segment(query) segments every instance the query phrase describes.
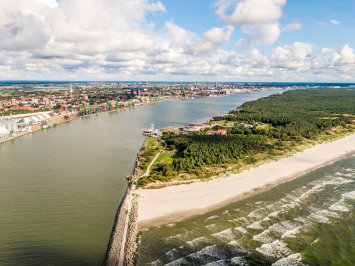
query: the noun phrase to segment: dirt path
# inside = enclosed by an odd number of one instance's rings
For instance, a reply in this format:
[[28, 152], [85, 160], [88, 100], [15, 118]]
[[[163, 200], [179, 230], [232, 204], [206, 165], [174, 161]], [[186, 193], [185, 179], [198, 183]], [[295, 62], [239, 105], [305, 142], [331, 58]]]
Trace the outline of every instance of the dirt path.
[[150, 174], [150, 169], [152, 165], [153, 165], [160, 154], [166, 149], [167, 145], [165, 141], [163, 141], [164, 145], [164, 146], [156, 155], [148, 166], [146, 172], [144, 174], [137, 178], [136, 182], [136, 186], [135, 184], [134, 189], [137, 189], [138, 183], [140, 178], [149, 176]]

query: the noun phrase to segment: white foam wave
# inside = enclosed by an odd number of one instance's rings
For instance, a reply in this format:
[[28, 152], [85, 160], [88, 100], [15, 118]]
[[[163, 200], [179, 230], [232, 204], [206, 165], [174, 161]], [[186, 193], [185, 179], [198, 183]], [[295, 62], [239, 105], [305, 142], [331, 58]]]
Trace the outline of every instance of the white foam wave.
[[231, 264], [234, 265], [246, 266], [250, 264], [245, 260], [246, 259], [240, 256], [237, 257], [233, 257], [231, 260]]
[[329, 222], [329, 218], [323, 215], [318, 212], [314, 213], [313, 213], [308, 216], [308, 217], [316, 222], [321, 223], [327, 223]]
[[230, 264], [225, 260], [220, 260], [206, 264], [204, 265], [207, 266], [227, 266]]
[[180, 259], [173, 261], [167, 264], [164, 265], [169, 266], [173, 266], [182, 265], [186, 263], [187, 263], [185, 259], [186, 258], [180, 258]]
[[300, 234], [301, 233], [300, 228], [301, 230], [302, 226], [298, 226], [300, 227], [297, 227], [293, 229], [289, 230], [282, 234], [281, 239], [296, 238], [298, 234]]
[[222, 214], [223, 215], [228, 215], [229, 214], [229, 210], [225, 210]]
[[349, 192], [342, 194], [342, 198], [347, 199], [355, 200], [355, 191], [350, 191], [352, 192]]
[[327, 210], [322, 210], [318, 212], [320, 213], [318, 214], [323, 215], [329, 218], [333, 218], [337, 219], [341, 218], [338, 213]]
[[266, 230], [261, 233], [257, 235], [255, 235], [253, 236], [253, 240], [257, 241], [264, 244], [269, 243], [271, 243], [276, 240], [275, 239], [274, 237], [270, 235], [270, 230], [266, 229], [268, 230]]
[[270, 217], [273, 218], [277, 218], [280, 212], [281, 211], [275, 211], [271, 213], [267, 216], [270, 218]]
[[174, 248], [165, 253], [165, 255], [169, 261], [172, 261], [176, 259], [175, 257], [177, 252], [178, 253], [177, 249]]
[[185, 243], [187, 244], [191, 247], [194, 248], [198, 247], [200, 245], [208, 243], [210, 241], [205, 237], [201, 237], [197, 238], [187, 242]]
[[237, 227], [233, 229], [237, 231], [238, 231], [243, 234], [247, 231], [245, 228], [241, 227]]
[[247, 249], [242, 241], [241, 242], [239, 238], [238, 240], [234, 240], [228, 243], [228, 245], [229, 245], [240, 251], [244, 253], [248, 253], [248, 249]]
[[345, 212], [349, 212], [350, 211], [345, 204], [343, 200], [340, 201], [330, 206], [329, 209], [333, 211]]
[[244, 224], [244, 225], [249, 223], [249, 221], [245, 218], [247, 217], [242, 217], [234, 220], [236, 221], [236, 222], [240, 224]]
[[211, 216], [205, 219], [205, 221], [213, 220], [219, 218], [219, 216], [218, 215], [215, 215]]
[[261, 221], [266, 222], [270, 222], [271, 220], [268, 216], [266, 217]]
[[216, 259], [221, 259], [223, 258], [223, 254], [222, 256], [220, 250], [217, 246], [218, 245], [211, 245], [213, 246], [208, 246], [195, 253], [190, 254], [188, 257], [191, 257], [197, 259], [203, 257], [205, 257], [207, 254], [208, 257], [212, 257]]
[[260, 219], [266, 215], [262, 214], [266, 211], [263, 209], [259, 209], [254, 211], [253, 211], [247, 215], [247, 216], [251, 218], [255, 218]]
[[288, 247], [286, 243], [280, 240], [275, 240], [274, 242], [266, 244], [263, 244], [260, 248], [256, 248], [256, 251], [268, 257], [273, 258], [280, 258], [291, 255], [293, 253], [292, 252]]
[[205, 228], [213, 232], [214, 231], [218, 230], [219, 225], [217, 224], [212, 224], [205, 226]]
[[261, 225], [261, 221], [257, 221], [252, 224], [246, 227], [249, 229], [262, 230], [265, 228]]
[[302, 261], [303, 259], [301, 254], [299, 253], [294, 253], [296, 254], [291, 254], [291, 255], [285, 258], [283, 258], [279, 260], [272, 264], [272, 266], [301, 266], [306, 265], [302, 263]]
[[304, 224], [305, 222], [306, 224], [307, 220], [305, 217], [300, 216], [295, 218], [294, 217], [294, 221], [297, 221]]
[[236, 237], [232, 230], [233, 229], [227, 229], [225, 230], [224, 230], [220, 232], [212, 234], [212, 236], [224, 242], [229, 242], [235, 239]]

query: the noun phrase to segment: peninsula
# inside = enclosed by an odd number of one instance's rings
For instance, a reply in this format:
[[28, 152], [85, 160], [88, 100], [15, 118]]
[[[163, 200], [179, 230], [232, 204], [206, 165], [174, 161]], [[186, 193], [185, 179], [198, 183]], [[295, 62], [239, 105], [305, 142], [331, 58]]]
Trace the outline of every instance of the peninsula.
[[[218, 208], [234, 201], [260, 192], [339, 159], [355, 150], [355, 89], [315, 89], [289, 91], [279, 95], [274, 95], [251, 102], [246, 103], [224, 116], [215, 117], [191, 132], [175, 131], [166, 132], [162, 137], [168, 147], [161, 152], [153, 166], [149, 176], [145, 175], [139, 178], [138, 186], [142, 188], [136, 191], [139, 196], [138, 205], [138, 223], [140, 228], [167, 223]], [[147, 158], [152, 158], [159, 149], [155, 148], [151, 151], [144, 150], [140, 158], [145, 169]]]

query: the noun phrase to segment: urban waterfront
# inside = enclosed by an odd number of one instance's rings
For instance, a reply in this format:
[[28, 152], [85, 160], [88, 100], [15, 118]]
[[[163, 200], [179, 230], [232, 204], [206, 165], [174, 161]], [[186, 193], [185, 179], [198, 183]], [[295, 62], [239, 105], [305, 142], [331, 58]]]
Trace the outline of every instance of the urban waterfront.
[[355, 214], [354, 210], [355, 196], [355, 154], [325, 167], [320, 168], [295, 180], [280, 185], [268, 191], [232, 204], [221, 209], [187, 219], [183, 221], [144, 230], [141, 235], [139, 242], [138, 265], [278, 265], [354, 265], [355, 251], [354, 241], [355, 235]]
[[282, 91], [281, 90], [234, 94], [230, 96], [211, 98], [198, 98], [184, 101], [178, 100], [111, 113], [104, 113], [75, 120], [45, 131], [34, 133], [0, 145], [0, 176], [1, 180], [0, 231], [2, 236], [0, 240], [0, 265], [100, 265], [103, 260], [117, 207], [126, 189], [126, 176], [131, 173], [137, 153], [145, 138], [142, 134], [143, 130], [149, 128], [152, 122], [158, 128], [175, 125], [180, 126], [190, 123], [204, 121], [215, 115], [228, 112], [244, 102]]

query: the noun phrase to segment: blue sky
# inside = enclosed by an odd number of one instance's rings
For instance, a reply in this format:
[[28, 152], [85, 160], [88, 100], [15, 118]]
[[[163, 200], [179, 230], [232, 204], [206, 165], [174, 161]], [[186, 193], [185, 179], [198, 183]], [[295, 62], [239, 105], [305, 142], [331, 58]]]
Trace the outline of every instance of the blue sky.
[[[302, 42], [315, 43], [325, 47], [341, 48], [344, 43], [355, 44], [355, 1], [351, 0], [289, 0], [285, 6], [282, 18], [280, 20], [280, 24], [285, 25], [297, 21], [301, 22], [303, 26], [302, 30], [298, 32], [286, 33], [282, 34], [277, 42], [271, 46], [266, 46], [262, 49], [268, 50], [272, 47], [298, 42]], [[149, 14], [147, 18], [155, 23], [157, 28], [162, 28], [167, 20], [173, 19], [176, 24], [195, 33], [201, 34], [213, 27], [226, 25], [226, 22], [220, 19], [215, 13], [216, 9], [215, 5], [216, 1], [202, 0], [181, 0], [177, 1], [167, 0], [161, 0], [168, 12], [164, 12]], [[238, 37], [243, 37], [241, 30], [237, 28], [231, 41], [237, 41]], [[330, 20], [335, 20], [341, 23], [337, 25], [331, 24]]]
[[16, 0], [0, 2], [0, 80], [30, 79], [59, 80], [156, 80], [179, 81], [275, 81], [354, 82], [355, 66], [355, 1], [351, 0], [195, 0], [107, 0], [103, 1], [93, 0]]

